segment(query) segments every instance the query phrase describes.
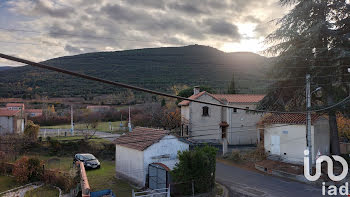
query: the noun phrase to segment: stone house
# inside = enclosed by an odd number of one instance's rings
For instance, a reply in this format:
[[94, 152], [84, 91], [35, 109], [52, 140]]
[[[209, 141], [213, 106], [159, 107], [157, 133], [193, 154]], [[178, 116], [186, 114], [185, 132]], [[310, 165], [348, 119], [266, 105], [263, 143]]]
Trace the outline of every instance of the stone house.
[[[229, 145], [245, 145], [258, 143], [259, 137], [259, 133], [256, 125], [261, 118], [261, 114], [257, 114], [237, 109], [211, 105], [208, 105], [184, 100], [178, 104], [181, 108], [181, 112], [182, 130], [181, 135], [191, 137], [191, 140], [208, 143], [222, 143], [222, 137], [223, 129], [226, 130], [227, 141]], [[193, 95], [189, 97], [190, 99], [218, 104], [228, 105], [228, 106], [247, 109], [255, 109], [259, 101], [263, 99], [265, 95], [243, 94], [211, 94], [205, 91], [200, 92], [199, 88], [195, 86]]]

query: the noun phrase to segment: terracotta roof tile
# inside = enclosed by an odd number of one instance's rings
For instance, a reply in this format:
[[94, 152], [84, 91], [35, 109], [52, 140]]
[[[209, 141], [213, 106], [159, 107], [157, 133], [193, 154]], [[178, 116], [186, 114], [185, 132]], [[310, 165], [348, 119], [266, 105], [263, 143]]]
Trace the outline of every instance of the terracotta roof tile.
[[[221, 103], [222, 101], [219, 99], [215, 97], [211, 94], [205, 91], [203, 91], [195, 95], [193, 95], [187, 98], [194, 100], [198, 99], [200, 97], [205, 94], [207, 94], [217, 100]], [[192, 101], [184, 100], [177, 105], [181, 106], [185, 106], [190, 104], [191, 102]]]
[[41, 113], [44, 111], [41, 109], [26, 109], [25, 112], [28, 113]]
[[9, 110], [5, 109], [7, 110], [0, 110], [0, 116], [4, 116], [9, 117], [14, 116], [21, 111], [19, 110]]
[[[287, 113], [285, 114], [268, 114], [264, 116], [260, 122], [260, 123], [265, 124], [306, 124], [306, 114], [297, 114]], [[325, 116], [318, 114], [312, 114], [311, 117], [311, 124], [313, 124], [320, 118]]]
[[121, 136], [114, 141], [115, 144], [126, 147], [142, 151], [149, 147], [150, 146], [160, 141], [163, 137], [167, 135], [168, 131], [159, 129], [149, 128], [139, 127], [137, 127], [133, 129], [133, 131]]
[[24, 104], [22, 103], [8, 103], [7, 102], [6, 107], [24, 107]]
[[213, 94], [214, 97], [221, 100], [225, 100], [230, 103], [257, 103], [262, 100], [265, 96], [266, 95], [252, 94]]

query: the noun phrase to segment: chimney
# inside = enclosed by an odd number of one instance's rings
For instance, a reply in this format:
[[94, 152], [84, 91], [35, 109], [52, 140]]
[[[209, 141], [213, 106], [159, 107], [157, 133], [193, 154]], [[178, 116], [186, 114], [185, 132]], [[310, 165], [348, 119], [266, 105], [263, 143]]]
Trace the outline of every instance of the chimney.
[[200, 87], [199, 86], [195, 86], [193, 92], [194, 95], [198, 94], [199, 92], [200, 94]]

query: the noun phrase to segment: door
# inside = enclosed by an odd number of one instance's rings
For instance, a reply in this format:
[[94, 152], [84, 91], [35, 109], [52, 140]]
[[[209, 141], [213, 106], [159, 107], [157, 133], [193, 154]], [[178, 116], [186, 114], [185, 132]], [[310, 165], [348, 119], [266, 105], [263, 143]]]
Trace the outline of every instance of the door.
[[271, 154], [278, 155], [280, 155], [280, 136], [271, 136]]
[[152, 189], [162, 189], [167, 187], [167, 171], [161, 166], [157, 164], [150, 164], [149, 167], [149, 188]]

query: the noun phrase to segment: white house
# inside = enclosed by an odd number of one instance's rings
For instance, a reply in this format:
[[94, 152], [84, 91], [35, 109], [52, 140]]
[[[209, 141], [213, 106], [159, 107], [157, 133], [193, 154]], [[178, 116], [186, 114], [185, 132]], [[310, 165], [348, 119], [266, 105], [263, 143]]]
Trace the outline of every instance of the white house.
[[[263, 118], [261, 122], [264, 126], [264, 146], [267, 153], [279, 157], [283, 161], [293, 163], [303, 163], [304, 157], [304, 152], [307, 148], [306, 129], [306, 114], [268, 114]], [[316, 114], [312, 114], [311, 119], [311, 133], [313, 158], [314, 162], [319, 151], [323, 155], [328, 155], [330, 152], [330, 131], [327, 117]]]
[[[226, 130], [228, 144], [233, 145], [239, 145], [256, 144], [258, 141], [258, 132], [256, 125], [261, 118], [261, 114], [257, 114], [232, 108], [209, 105], [184, 100], [178, 104], [181, 108], [182, 124], [182, 136], [190, 136], [192, 141], [193, 140], [200, 142], [204, 142], [221, 143], [223, 130]], [[255, 109], [259, 101], [263, 99], [265, 95], [245, 94], [211, 94], [204, 91], [200, 92], [199, 88], [195, 86], [193, 95], [189, 97], [190, 99], [218, 104], [228, 105], [234, 107], [248, 109]]]
[[150, 128], [136, 127], [133, 131], [121, 136], [115, 140], [116, 148], [115, 158], [116, 162], [116, 170], [117, 176], [125, 178], [140, 186], [147, 186], [146, 182], [148, 182], [149, 187], [153, 189], [161, 188], [165, 188], [170, 181], [168, 171], [173, 169], [178, 161], [177, 154], [180, 151], [184, 151], [189, 149], [189, 144], [173, 135], [169, 135], [168, 131]]
[[16, 134], [23, 133], [24, 129], [25, 121], [21, 113], [21, 110], [15, 110], [1, 109], [0, 112], [0, 135], [9, 134]]

